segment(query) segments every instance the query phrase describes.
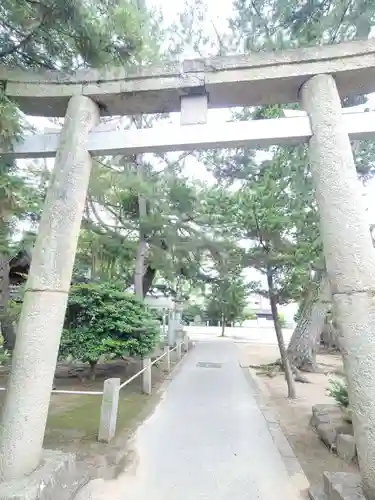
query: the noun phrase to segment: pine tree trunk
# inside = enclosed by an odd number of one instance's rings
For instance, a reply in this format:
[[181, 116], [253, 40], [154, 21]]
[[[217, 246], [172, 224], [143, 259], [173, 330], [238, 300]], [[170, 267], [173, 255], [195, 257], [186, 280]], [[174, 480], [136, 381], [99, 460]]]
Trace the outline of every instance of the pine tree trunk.
[[225, 320], [224, 315], [222, 315], [221, 320], [221, 337], [224, 337], [225, 335]]
[[339, 334], [334, 318], [334, 311], [331, 311], [327, 316], [325, 324], [322, 332], [321, 339], [321, 343], [326, 349], [331, 350], [339, 350], [340, 346], [339, 345]]
[[324, 328], [326, 317], [331, 305], [331, 296], [330, 287], [327, 275], [324, 274], [317, 289], [311, 295], [307, 300], [306, 304], [302, 312], [301, 317], [292, 335], [287, 351], [289, 360], [293, 367], [299, 370], [311, 372], [317, 371], [316, 358], [316, 353], [321, 334]]
[[[147, 207], [146, 200], [143, 195], [139, 194], [138, 197], [139, 225], [139, 241], [138, 245], [135, 265], [134, 288], [135, 295], [143, 301], [144, 295], [143, 284], [146, 250], [147, 252], [147, 244], [142, 226], [143, 226], [145, 217], [147, 216]], [[142, 182], [143, 172], [142, 158], [139, 154], [136, 157], [137, 168], [137, 172], [140, 179]]]
[[143, 294], [146, 295], [150, 290], [153, 284], [154, 280], [156, 276], [156, 272], [157, 272], [155, 268], [149, 265], [146, 270], [146, 271], [143, 276]]
[[270, 303], [273, 321], [280, 353], [281, 362], [283, 367], [288, 388], [288, 398], [295, 399], [296, 397], [295, 385], [291, 368], [288, 357], [286, 352], [278, 311], [277, 298], [274, 292], [273, 277], [272, 271], [269, 268], [267, 272], [267, 277], [269, 296]]
[[4, 341], [4, 348], [7, 350], [12, 351], [14, 347], [16, 338], [13, 324], [8, 314], [9, 290], [9, 258], [5, 255], [0, 255], [0, 317], [1, 331]]
[[144, 264], [147, 246], [146, 242], [143, 237], [143, 236], [140, 230], [140, 239], [138, 245], [136, 257], [135, 267], [134, 286], [134, 291], [136, 296], [142, 300], [144, 298], [143, 285]]
[[89, 373], [89, 380], [94, 381], [95, 381], [96, 377], [96, 373], [97, 361], [90, 361], [89, 364], [90, 364]]

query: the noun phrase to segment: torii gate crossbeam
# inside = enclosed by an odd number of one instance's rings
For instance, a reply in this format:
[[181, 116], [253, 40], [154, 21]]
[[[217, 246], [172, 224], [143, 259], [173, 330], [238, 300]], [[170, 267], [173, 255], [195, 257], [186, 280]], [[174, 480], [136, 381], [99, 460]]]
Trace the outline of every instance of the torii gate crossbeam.
[[[150, 152], [161, 153], [172, 151], [188, 151], [218, 148], [257, 147], [266, 147], [274, 145], [294, 145], [308, 142], [312, 135], [310, 122], [307, 116], [223, 123], [215, 127], [210, 124], [157, 126], [149, 129], [116, 130], [112, 131], [94, 130], [89, 134], [87, 148], [91, 156], [120, 155], [130, 155]], [[50, 133], [26, 136], [22, 142], [15, 144], [12, 150], [0, 150], [0, 154], [6, 157], [21, 158], [47, 158], [55, 156], [59, 145], [59, 133]], [[343, 114], [343, 123], [346, 130], [352, 140], [358, 140], [375, 139], [375, 112]]]

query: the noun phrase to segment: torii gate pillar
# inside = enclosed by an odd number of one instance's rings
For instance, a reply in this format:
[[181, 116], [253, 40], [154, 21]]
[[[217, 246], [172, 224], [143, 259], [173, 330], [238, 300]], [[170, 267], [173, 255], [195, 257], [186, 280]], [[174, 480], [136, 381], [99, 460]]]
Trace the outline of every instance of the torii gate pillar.
[[353, 424], [364, 493], [369, 500], [375, 500], [375, 254], [366, 216], [365, 208], [348, 135], [344, 127], [341, 112], [341, 103], [333, 76], [321, 74], [313, 77], [303, 85], [301, 91], [302, 105], [309, 115], [313, 134], [309, 142], [309, 157], [320, 215], [320, 225], [327, 270], [331, 285], [334, 304], [337, 309], [337, 320], [340, 338], [340, 346], [347, 376], [350, 403], [353, 410]]
[[0, 428], [0, 481], [8, 481], [28, 475], [40, 464], [44, 436], [54, 375], [70, 286], [74, 261], [91, 169], [91, 158], [87, 150], [88, 133], [99, 121], [99, 111], [97, 105], [88, 97], [77, 95], [70, 99], [61, 136], [53, 173], [50, 182], [29, 272], [13, 355], [12, 368]]

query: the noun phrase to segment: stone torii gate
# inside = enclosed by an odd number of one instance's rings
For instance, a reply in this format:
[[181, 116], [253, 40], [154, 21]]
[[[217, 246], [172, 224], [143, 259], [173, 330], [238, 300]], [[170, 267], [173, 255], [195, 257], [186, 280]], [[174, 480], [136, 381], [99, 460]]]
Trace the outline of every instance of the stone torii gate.
[[[92, 155], [199, 149], [218, 147], [308, 143], [311, 168], [320, 214], [321, 230], [328, 273], [337, 310], [342, 349], [353, 411], [353, 421], [364, 491], [369, 499], [375, 499], [375, 257], [349, 139], [375, 138], [375, 114], [342, 115], [340, 97], [375, 91], [375, 40], [337, 45], [250, 55], [191, 60], [180, 63], [129, 70], [119, 68], [113, 71], [81, 71], [68, 76], [53, 72], [35, 73], [0, 68], [0, 75], [7, 96], [16, 102], [26, 114], [41, 116], [66, 116], [60, 138], [55, 134], [27, 137], [24, 142], [1, 154], [19, 157], [46, 157], [56, 155], [55, 166], [46, 200], [27, 284], [0, 433], [0, 479], [4, 482], [23, 477], [33, 472], [42, 461], [42, 446], [54, 373], [77, 243], [89, 179]], [[207, 108], [300, 102], [308, 116], [225, 124], [220, 131], [213, 131], [206, 123]], [[181, 111], [181, 127], [161, 127], [157, 129], [106, 133], [95, 131], [100, 116]]]

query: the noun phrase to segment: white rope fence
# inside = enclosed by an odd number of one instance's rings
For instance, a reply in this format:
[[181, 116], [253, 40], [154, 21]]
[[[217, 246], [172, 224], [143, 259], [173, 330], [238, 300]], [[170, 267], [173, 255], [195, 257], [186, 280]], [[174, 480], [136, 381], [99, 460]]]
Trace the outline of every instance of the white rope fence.
[[170, 356], [172, 352], [176, 351], [177, 357], [177, 361], [181, 360], [183, 348], [186, 353], [188, 352], [189, 339], [186, 333], [183, 340], [177, 342], [176, 346], [171, 349], [169, 346], [166, 346], [162, 355], [161, 355], [151, 362], [151, 358], [145, 358], [142, 360], [143, 364], [143, 368], [131, 377], [122, 383], [119, 378], [112, 378], [105, 380], [102, 400], [98, 440], [109, 443], [115, 435], [116, 431], [117, 416], [120, 390], [132, 382], [133, 380], [142, 375], [142, 389], [145, 394], [152, 395], [152, 366], [163, 360], [165, 371], [169, 372], [171, 368], [171, 360]]
[[[175, 347], [171, 348], [166, 346], [163, 353], [152, 362], [150, 357], [142, 360], [143, 364], [143, 368], [121, 384], [120, 378], [109, 378], [104, 381], [103, 391], [52, 390], [52, 394], [62, 394], [92, 396], [102, 396], [102, 400], [99, 427], [98, 440], [109, 443], [113, 438], [116, 432], [117, 415], [120, 390], [128, 385], [142, 374], [142, 389], [145, 394], [152, 395], [152, 366], [163, 360], [163, 367], [164, 371], [169, 372], [171, 368], [171, 353], [176, 351], [178, 362], [181, 358], [183, 349], [187, 353], [188, 351], [189, 339], [186, 333], [183, 340], [178, 342]], [[7, 391], [7, 388], [0, 387], [0, 391]]]

